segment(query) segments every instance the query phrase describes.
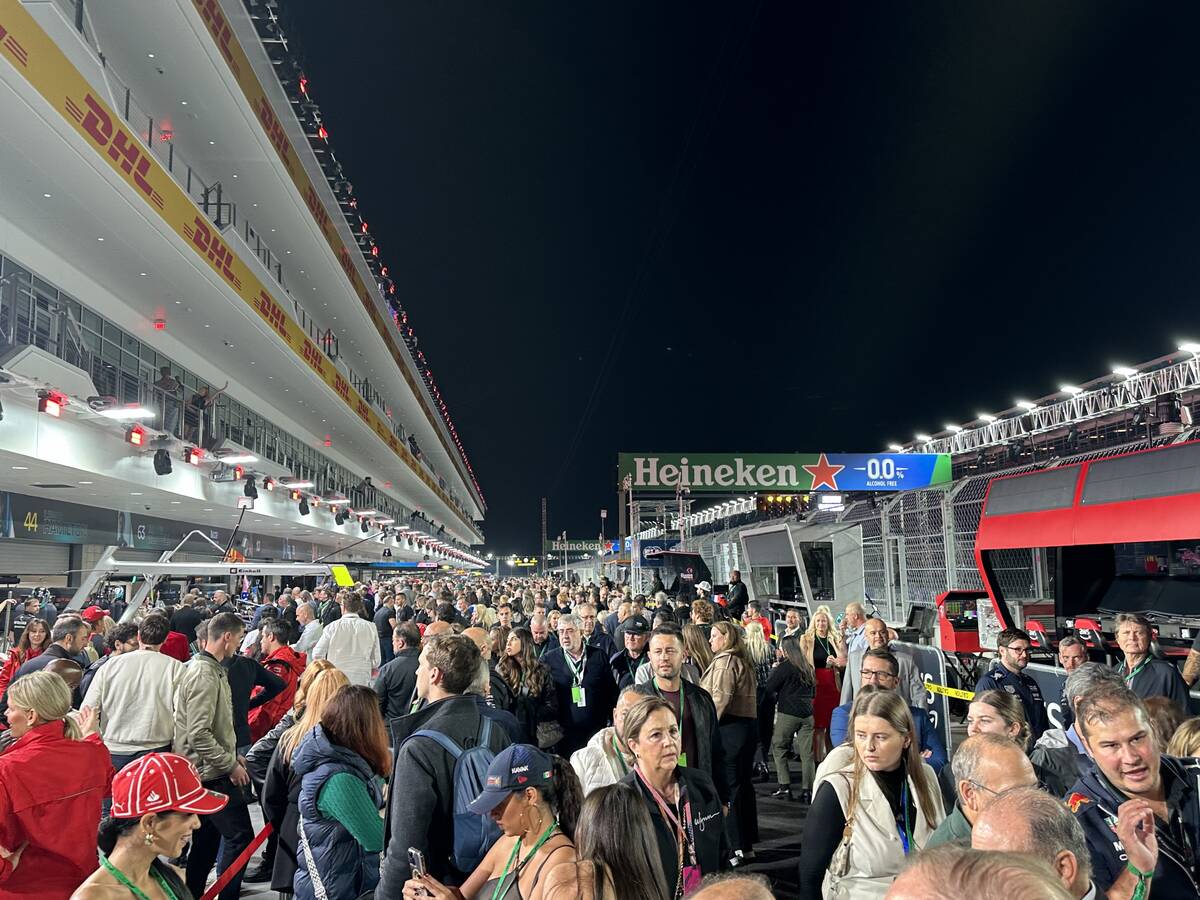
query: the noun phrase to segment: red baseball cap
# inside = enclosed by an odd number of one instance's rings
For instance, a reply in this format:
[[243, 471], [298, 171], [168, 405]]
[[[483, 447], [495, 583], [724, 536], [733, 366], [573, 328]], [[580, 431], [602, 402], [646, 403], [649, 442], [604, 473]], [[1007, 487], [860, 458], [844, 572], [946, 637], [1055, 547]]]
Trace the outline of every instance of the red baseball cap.
[[177, 754], [155, 752], [142, 757], [128, 764], [117, 773], [112, 782], [111, 818], [137, 818], [152, 813], [172, 811], [205, 815], [221, 811], [229, 801], [227, 795], [204, 789], [195, 766], [186, 758]]
[[106, 616], [107, 612], [100, 607], [92, 605], [86, 608], [81, 611], [80, 616], [83, 620], [90, 623], [98, 621]]

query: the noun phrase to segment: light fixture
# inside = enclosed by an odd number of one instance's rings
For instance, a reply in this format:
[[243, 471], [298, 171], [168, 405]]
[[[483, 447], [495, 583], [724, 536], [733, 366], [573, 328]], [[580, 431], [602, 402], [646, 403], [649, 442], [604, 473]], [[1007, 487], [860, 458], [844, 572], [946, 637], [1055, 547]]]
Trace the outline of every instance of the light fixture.
[[1137, 374], [1137, 370], [1133, 368], [1125, 366], [1117, 366], [1113, 368], [1113, 374], [1127, 378], [1131, 378]]
[[125, 433], [125, 440], [129, 443], [135, 446], [143, 446], [145, 441], [146, 432], [144, 428], [138, 424], [134, 424], [127, 429]]
[[297, 489], [310, 488], [314, 487], [314, 483], [306, 480], [289, 480], [280, 482], [283, 486], [292, 489]]
[[887, 445], [890, 451], [898, 453], [904, 450], [903, 446], [897, 443], [891, 443]]
[[268, 476], [264, 476], [263, 481], [263, 488], [269, 492], [273, 492], [275, 485], [275, 480]]
[[376, 525], [389, 525], [394, 523], [396, 521], [392, 518], [384, 518], [380, 519], [376, 519], [375, 522]]
[[296, 501], [302, 499], [302, 492], [299, 490], [291, 490], [289, 495], [291, 500]]
[[1082, 388], [1072, 385], [1061, 385], [1059, 391], [1075, 396], [1083, 392]]
[[61, 392], [50, 390], [43, 390], [38, 392], [39, 402], [38, 407], [38, 411], [54, 417], [60, 417], [63, 407], [67, 404], [67, 399]]
[[199, 466], [204, 451], [197, 447], [186, 447], [183, 452], [183, 461], [194, 466]]
[[226, 464], [253, 463], [258, 461], [258, 457], [251, 454], [233, 454], [220, 457], [220, 461]]
[[961, 426], [954, 424], [947, 424], [944, 429], [953, 433], [958, 433], [964, 430]]
[[1015, 405], [1027, 411], [1032, 411], [1037, 408], [1037, 404], [1029, 401], [1019, 399], [1015, 401]]
[[154, 468], [157, 475], [163, 475], [170, 474], [173, 470], [172, 464], [169, 453], [166, 448], [160, 448], [155, 451], [153, 459]]
[[1200, 356], [1200, 343], [1192, 342], [1184, 342], [1180, 344], [1178, 349], [1182, 352], [1190, 353], [1196, 356]]
[[986, 423], [992, 423], [997, 421], [997, 417], [993, 415], [985, 413], [979, 413], [977, 416], [978, 419]]
[[125, 421], [139, 419], [155, 418], [156, 414], [154, 411], [138, 405], [133, 406], [115, 407], [98, 411], [100, 415], [111, 419]]
[[918, 433], [914, 436], [917, 441], [924, 443], [931, 442], [932, 438], [929, 434]]

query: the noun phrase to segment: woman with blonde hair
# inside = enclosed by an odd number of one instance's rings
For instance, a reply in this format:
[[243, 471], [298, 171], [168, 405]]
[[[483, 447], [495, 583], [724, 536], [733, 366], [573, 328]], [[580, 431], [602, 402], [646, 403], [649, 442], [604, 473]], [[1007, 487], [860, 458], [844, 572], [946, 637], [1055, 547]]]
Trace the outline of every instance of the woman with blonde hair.
[[1012, 740], [1025, 751], [1029, 750], [1030, 730], [1021, 701], [1016, 696], [1000, 690], [987, 690], [975, 695], [968, 708], [966, 723], [968, 736], [984, 733], [997, 734]]
[[1172, 736], [1166, 748], [1167, 755], [1184, 758], [1197, 756], [1200, 752], [1200, 717], [1190, 717], [1180, 724]]
[[861, 692], [853, 704], [851, 723], [852, 757], [818, 776], [802, 845], [799, 867], [800, 896], [831, 899], [883, 897], [909, 857], [923, 849], [945, 814], [934, 771], [922, 760], [915, 724], [906, 701], [893, 691]]
[[293, 755], [302, 737], [320, 723], [322, 714], [337, 691], [350, 683], [346, 675], [330, 664], [314, 670], [315, 662], [305, 672], [297, 692], [296, 706], [285, 718], [293, 721], [279, 736], [270, 757], [261, 796], [264, 818], [272, 824], [278, 836], [278, 849], [269, 867], [266, 854], [259, 870], [247, 874], [261, 881], [270, 880], [272, 891], [292, 892], [299, 850], [298, 835], [301, 779], [292, 766]]
[[89, 708], [78, 714], [78, 724], [70, 718], [71, 692], [63, 678], [47, 670], [24, 675], [9, 687], [6, 715], [13, 741], [0, 756], [0, 897], [67, 898], [96, 868], [95, 836], [101, 819], [101, 803], [108, 790], [113, 770], [108, 751], [98, 737], [96, 711]]
[[718, 717], [719, 732], [725, 756], [725, 777], [730, 789], [730, 813], [725, 819], [725, 828], [731, 848], [735, 853], [750, 857], [758, 832], [756, 800], [752, 780], [757, 731], [757, 681], [747, 653], [741, 627], [729, 621], [713, 623], [709, 644], [715, 655], [701, 678], [701, 686], [712, 696]]
[[815, 761], [819, 764], [831, 748], [829, 734], [832, 712], [840, 703], [840, 669], [845, 665], [845, 651], [841, 636], [834, 627], [830, 607], [821, 604], [814, 612], [804, 633], [800, 638], [800, 646], [817, 676], [813, 706], [813, 723], [815, 739]]
[[776, 659], [775, 650], [767, 639], [764, 627], [760, 621], [750, 620], [743, 625], [748, 662], [752, 665], [756, 679], [757, 744], [755, 748], [754, 773], [765, 783], [769, 778], [769, 770], [766, 762], [771, 752], [771, 736], [774, 714], [774, 701], [766, 694], [765, 687]]
[[699, 683], [702, 675], [712, 661], [712, 653], [708, 638], [698, 626], [690, 622], [682, 626], [682, 634], [685, 652], [685, 667], [689, 666], [694, 669], [693, 683]]

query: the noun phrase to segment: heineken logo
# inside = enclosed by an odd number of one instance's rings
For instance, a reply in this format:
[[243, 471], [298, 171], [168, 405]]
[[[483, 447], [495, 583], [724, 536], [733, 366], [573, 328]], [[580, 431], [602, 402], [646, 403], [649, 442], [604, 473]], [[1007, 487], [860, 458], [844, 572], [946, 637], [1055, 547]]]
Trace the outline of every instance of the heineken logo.
[[819, 452], [790, 454], [772, 453], [738, 454], [706, 453], [686, 454], [664, 453], [622, 453], [619, 457], [619, 479], [632, 490], [672, 492], [681, 488], [693, 493], [704, 492], [732, 494], [765, 491], [790, 493], [854, 491], [894, 491], [925, 487], [951, 481], [951, 458], [949, 454], [884, 453], [878, 454], [848, 454]]

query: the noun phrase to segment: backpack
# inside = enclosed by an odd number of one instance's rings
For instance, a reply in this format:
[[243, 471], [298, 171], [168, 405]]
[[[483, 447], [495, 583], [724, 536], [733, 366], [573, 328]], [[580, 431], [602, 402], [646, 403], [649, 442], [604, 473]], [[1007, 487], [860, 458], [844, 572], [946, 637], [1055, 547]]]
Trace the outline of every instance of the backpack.
[[493, 724], [491, 719], [483, 717], [476, 745], [465, 750], [444, 734], [430, 730], [415, 731], [409, 738], [424, 737], [433, 739], [454, 758], [453, 783], [453, 864], [460, 873], [472, 873], [482, 861], [487, 852], [500, 836], [499, 826], [491, 817], [478, 815], [470, 811], [468, 807], [484, 790], [488, 769], [496, 754], [489, 746]]

